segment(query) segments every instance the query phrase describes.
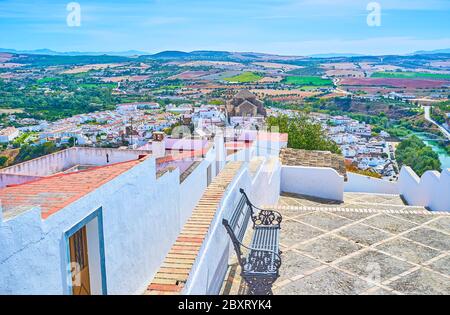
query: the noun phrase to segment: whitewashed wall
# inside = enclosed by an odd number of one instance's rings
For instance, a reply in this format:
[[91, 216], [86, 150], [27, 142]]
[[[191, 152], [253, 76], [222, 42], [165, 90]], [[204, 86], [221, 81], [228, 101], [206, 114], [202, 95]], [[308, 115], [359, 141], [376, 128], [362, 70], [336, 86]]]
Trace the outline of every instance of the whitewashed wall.
[[239, 191], [240, 187], [248, 191], [249, 197], [256, 206], [261, 206], [264, 204], [273, 204], [277, 202], [279, 195], [279, 181], [281, 168], [278, 163], [275, 167], [266, 167], [263, 165], [258, 173], [253, 178], [249, 173], [245, 166], [241, 169], [229, 186], [212, 222], [210, 230], [200, 250], [197, 260], [194, 264], [189, 278], [183, 291], [183, 294], [194, 295], [205, 295], [218, 294], [221, 287], [227, 270], [230, 253], [234, 254], [231, 248], [231, 244], [230, 239], [222, 223], [223, 217], [233, 211], [242, 196]]
[[180, 205], [181, 211], [180, 224], [180, 228], [182, 228], [191, 215], [193, 210], [198, 203], [207, 187], [207, 170], [210, 165], [212, 178], [216, 177], [226, 164], [226, 152], [224, 148], [223, 136], [216, 136], [214, 140], [214, 147], [209, 150], [205, 158], [189, 176], [184, 182], [180, 184]]
[[[3, 220], [0, 212], [0, 294], [70, 294], [67, 283], [67, 247], [64, 236], [67, 231], [98, 209], [102, 208], [107, 294], [127, 294], [142, 293], [153, 278], [181, 230], [183, 220], [191, 215], [192, 211], [206, 188], [206, 168], [211, 164], [212, 176], [216, 175], [216, 161], [217, 156], [224, 160], [223, 144], [219, 139], [214, 148], [207, 153], [207, 157], [196, 171], [187, 178], [186, 185], [180, 185], [180, 175], [179, 170], [167, 173], [157, 180], [155, 158], [144, 159], [138, 166], [121, 175], [43, 221], [39, 209], [30, 210], [9, 220]], [[223, 168], [224, 161], [220, 161], [219, 168]], [[88, 258], [94, 257], [92, 252]]]
[[0, 224], [0, 294], [69, 294], [66, 278], [67, 258], [67, 248], [63, 234], [99, 208], [103, 208], [103, 224], [107, 290], [109, 294], [130, 294], [142, 291], [156, 273], [180, 231], [179, 225], [174, 223], [180, 221], [179, 192], [179, 171], [168, 173], [156, 181], [154, 159], [148, 159], [129, 171], [116, 178], [43, 221], [37, 208]]
[[348, 180], [344, 185], [344, 191], [347, 192], [375, 193], [378, 194], [399, 194], [398, 183], [396, 182], [392, 182], [375, 178], [347, 172]]
[[441, 173], [434, 171], [426, 172], [421, 178], [409, 167], [403, 167], [400, 174], [399, 181], [399, 192], [407, 202], [409, 205], [416, 206], [423, 206], [428, 208], [433, 211], [450, 211], [450, 169], [445, 170]]
[[307, 167], [299, 166], [282, 166], [281, 175], [281, 192], [291, 193], [315, 197], [332, 200], [340, 201], [344, 201], [344, 177], [337, 173], [334, 169], [330, 168]]
[[16, 185], [28, 182], [38, 179], [42, 177], [34, 176], [21, 175], [11, 174], [6, 174], [0, 173], [0, 188], [3, 188], [9, 185]]
[[[150, 153], [149, 151], [141, 150], [125, 150], [101, 148], [93, 148], [76, 147], [61, 151], [38, 158], [26, 162], [2, 169], [0, 173], [7, 174], [13, 174], [33, 176], [46, 176], [66, 169], [76, 165], [95, 165], [99, 166], [137, 159], [141, 155], [145, 155]], [[106, 163], [108, 159], [110, 163]]]

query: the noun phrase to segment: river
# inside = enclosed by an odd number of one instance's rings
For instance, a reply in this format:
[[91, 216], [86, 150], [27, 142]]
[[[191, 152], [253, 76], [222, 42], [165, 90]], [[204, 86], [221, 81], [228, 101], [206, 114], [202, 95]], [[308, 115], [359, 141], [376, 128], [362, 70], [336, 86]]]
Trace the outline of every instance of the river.
[[428, 139], [433, 138], [437, 136], [431, 134], [425, 133], [421, 133], [415, 132], [417, 133], [413, 133], [420, 138], [438, 154], [442, 165], [442, 169], [450, 168], [450, 156], [446, 151], [445, 149], [439, 146], [437, 141], [431, 141]]

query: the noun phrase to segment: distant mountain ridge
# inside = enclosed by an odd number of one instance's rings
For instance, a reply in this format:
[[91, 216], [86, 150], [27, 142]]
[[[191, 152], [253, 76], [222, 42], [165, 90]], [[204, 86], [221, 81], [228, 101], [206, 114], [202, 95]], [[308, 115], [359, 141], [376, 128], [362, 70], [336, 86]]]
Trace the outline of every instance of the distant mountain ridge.
[[39, 55], [62, 56], [99, 56], [103, 55], [120, 56], [125, 56], [129, 57], [134, 56], [147, 55], [150, 53], [141, 51], [133, 50], [114, 52], [78, 52], [74, 51], [70, 52], [59, 52], [48, 49], [24, 50], [20, 50], [0, 48], [0, 52], [6, 53], [23, 54]]
[[426, 54], [450, 54], [450, 48], [446, 49], [443, 49], [427, 51], [417, 51], [413, 53], [413, 55]]
[[[0, 52], [6, 53], [30, 55], [65, 56], [99, 56], [134, 57], [144, 57], [149, 59], [166, 60], [202, 60], [225, 61], [288, 61], [293, 61], [311, 58], [343, 58], [382, 57], [382, 56], [367, 55], [350, 53], [336, 53], [314, 54], [306, 56], [285, 56], [273, 54], [250, 52], [239, 52], [217, 51], [202, 50], [189, 52], [179, 51], [164, 51], [154, 54], [137, 50], [133, 50], [114, 52], [59, 52], [48, 49], [24, 50], [20, 50], [0, 48]], [[435, 55], [450, 54], [450, 48], [448, 49], [443, 49], [427, 51], [418, 51], [402, 56], [427, 55]]]

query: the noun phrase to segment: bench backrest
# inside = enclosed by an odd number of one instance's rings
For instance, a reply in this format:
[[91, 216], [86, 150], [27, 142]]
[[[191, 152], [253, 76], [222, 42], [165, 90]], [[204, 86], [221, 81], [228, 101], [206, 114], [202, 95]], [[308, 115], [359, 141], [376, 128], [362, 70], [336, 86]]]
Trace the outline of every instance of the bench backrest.
[[242, 195], [237, 205], [229, 215], [229, 216], [223, 219], [223, 224], [231, 238], [239, 259], [241, 259], [242, 252], [241, 254], [240, 246], [243, 242], [245, 235], [252, 213], [252, 208], [246, 195], [245, 194], [244, 190], [241, 189], [240, 191]]

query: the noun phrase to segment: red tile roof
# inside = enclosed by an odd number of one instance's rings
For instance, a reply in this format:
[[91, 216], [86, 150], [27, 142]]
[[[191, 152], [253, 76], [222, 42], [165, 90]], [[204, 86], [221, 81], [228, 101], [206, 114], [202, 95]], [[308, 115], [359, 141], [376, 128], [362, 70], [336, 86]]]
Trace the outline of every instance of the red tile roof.
[[0, 199], [3, 212], [7, 215], [16, 211], [27, 210], [32, 207], [39, 206], [42, 210], [42, 218], [45, 219], [51, 215], [111, 180], [139, 164], [142, 160], [134, 160], [125, 162], [104, 166], [94, 168], [87, 170], [66, 174], [60, 174], [46, 177], [30, 182], [22, 184], [9, 186], [0, 190]]

